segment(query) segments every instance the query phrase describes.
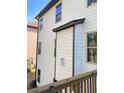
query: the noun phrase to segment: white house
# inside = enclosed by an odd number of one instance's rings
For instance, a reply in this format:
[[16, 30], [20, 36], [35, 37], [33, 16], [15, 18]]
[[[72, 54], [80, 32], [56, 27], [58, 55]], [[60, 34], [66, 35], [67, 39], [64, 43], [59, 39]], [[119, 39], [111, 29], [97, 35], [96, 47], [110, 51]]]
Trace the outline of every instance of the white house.
[[38, 19], [39, 26], [38, 37], [37, 42], [38, 40], [37, 53], [37, 67], [36, 74], [37, 86], [40, 86], [54, 82], [56, 80], [58, 81], [85, 72], [97, 69], [97, 4], [97, 0], [51, 0], [47, 6], [36, 16], [37, 21]]

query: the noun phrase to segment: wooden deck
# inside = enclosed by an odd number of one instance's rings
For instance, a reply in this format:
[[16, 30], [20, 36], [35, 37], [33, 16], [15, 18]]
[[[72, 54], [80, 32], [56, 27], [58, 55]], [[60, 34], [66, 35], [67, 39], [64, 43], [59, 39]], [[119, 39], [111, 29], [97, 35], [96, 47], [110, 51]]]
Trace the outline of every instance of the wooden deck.
[[97, 79], [97, 71], [95, 70], [90, 72], [89, 72], [76, 76], [66, 79], [56, 82], [49, 84], [45, 86], [40, 87], [29, 90], [27, 93], [97, 93], [97, 83], [96, 85]]

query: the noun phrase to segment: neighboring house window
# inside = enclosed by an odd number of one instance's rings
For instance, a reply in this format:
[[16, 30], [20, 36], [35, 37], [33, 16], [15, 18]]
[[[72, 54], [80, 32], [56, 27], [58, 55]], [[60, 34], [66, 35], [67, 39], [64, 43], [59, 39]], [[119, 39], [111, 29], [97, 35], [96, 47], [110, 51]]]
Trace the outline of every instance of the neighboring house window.
[[56, 23], [60, 21], [61, 21], [62, 17], [61, 18], [62, 14], [62, 4], [59, 4], [56, 8]]
[[39, 42], [38, 45], [38, 54], [41, 54], [41, 42]]
[[43, 27], [43, 19], [40, 19], [39, 22], [39, 30], [42, 31]]
[[97, 63], [97, 32], [88, 32], [87, 35], [87, 61], [93, 63]]
[[87, 0], [87, 6], [91, 5], [97, 2], [97, 0]]
[[37, 81], [40, 83], [40, 78], [41, 72], [39, 68], [38, 71]]

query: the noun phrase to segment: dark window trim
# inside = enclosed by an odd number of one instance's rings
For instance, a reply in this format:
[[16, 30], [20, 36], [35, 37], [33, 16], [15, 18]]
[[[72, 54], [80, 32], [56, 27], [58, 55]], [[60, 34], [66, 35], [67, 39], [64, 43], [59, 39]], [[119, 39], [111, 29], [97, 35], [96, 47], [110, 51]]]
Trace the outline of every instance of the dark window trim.
[[[88, 50], [89, 48], [93, 48], [97, 50], [97, 46], [96, 47], [88, 47], [88, 42], [86, 41], [86, 62], [91, 64], [97, 64], [97, 61], [96, 62], [93, 62], [93, 61], [88, 61]], [[87, 40], [88, 37], [87, 36], [87, 34], [92, 32], [97, 33], [97, 30], [91, 31], [90, 32], [86, 32], [86, 40]], [[96, 59], [97, 60], [97, 59]]]

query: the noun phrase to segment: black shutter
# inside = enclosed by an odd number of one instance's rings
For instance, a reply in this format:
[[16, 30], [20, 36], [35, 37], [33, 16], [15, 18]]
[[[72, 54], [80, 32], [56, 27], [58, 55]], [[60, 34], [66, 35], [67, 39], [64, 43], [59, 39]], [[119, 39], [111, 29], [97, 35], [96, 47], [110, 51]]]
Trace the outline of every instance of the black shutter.
[[89, 0], [88, 1], [88, 6], [92, 4], [90, 3], [93, 1]]
[[39, 68], [38, 71], [38, 75], [37, 80], [40, 84], [40, 78], [41, 72]]

